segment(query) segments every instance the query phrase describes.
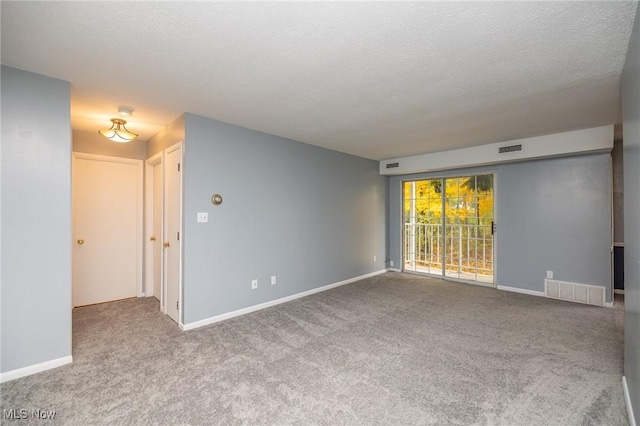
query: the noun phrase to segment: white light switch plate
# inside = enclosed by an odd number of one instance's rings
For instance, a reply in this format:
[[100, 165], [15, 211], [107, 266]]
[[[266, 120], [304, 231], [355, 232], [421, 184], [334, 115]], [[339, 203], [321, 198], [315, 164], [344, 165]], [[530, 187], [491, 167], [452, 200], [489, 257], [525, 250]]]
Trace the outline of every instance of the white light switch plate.
[[204, 223], [208, 222], [208, 213], [206, 212], [198, 212], [197, 215], [197, 222], [200, 223]]

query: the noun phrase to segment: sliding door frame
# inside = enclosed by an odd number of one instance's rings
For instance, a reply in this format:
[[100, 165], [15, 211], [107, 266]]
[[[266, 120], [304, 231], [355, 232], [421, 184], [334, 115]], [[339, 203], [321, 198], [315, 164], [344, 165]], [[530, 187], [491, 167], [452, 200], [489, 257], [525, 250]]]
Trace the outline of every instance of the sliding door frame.
[[[400, 184], [401, 196], [400, 210], [401, 248], [401, 265], [400, 270], [403, 272], [432, 277], [454, 282], [458, 282], [477, 285], [494, 288], [498, 287], [497, 280], [498, 263], [497, 258], [499, 224], [498, 199], [498, 178], [496, 170], [489, 170], [485, 171], [479, 171], [418, 177], [401, 180]], [[494, 231], [492, 240], [493, 258], [493, 282], [489, 283], [473, 280], [467, 280], [446, 275], [446, 251], [448, 246], [445, 236], [446, 222], [445, 205], [445, 180], [471, 176], [482, 176], [485, 175], [493, 175], [493, 213]], [[413, 271], [405, 269], [405, 256], [406, 238], [404, 214], [405, 196], [404, 188], [406, 183], [428, 180], [438, 180], [442, 180], [442, 196], [441, 200], [442, 206], [442, 258], [440, 259], [442, 263], [442, 270], [441, 274], [435, 274], [417, 271]]]

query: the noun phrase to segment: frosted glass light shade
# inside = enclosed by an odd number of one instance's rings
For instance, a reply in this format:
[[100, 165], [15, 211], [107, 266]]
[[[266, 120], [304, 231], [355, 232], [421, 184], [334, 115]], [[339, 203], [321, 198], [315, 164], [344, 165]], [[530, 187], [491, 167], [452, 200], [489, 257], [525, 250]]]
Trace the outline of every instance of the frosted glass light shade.
[[98, 133], [111, 140], [115, 142], [121, 143], [125, 143], [134, 140], [139, 135], [128, 131], [125, 126], [126, 122], [125, 120], [114, 118], [111, 119], [113, 125], [108, 129], [99, 130]]

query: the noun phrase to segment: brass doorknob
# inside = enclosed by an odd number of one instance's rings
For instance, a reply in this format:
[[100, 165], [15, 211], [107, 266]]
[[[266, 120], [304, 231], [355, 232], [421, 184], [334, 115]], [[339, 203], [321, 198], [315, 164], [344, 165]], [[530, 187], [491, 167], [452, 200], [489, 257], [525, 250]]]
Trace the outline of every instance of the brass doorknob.
[[84, 240], [82, 239], [78, 239], [77, 242], [77, 244], [81, 245], [84, 244]]
[[162, 245], [165, 247], [170, 247], [170, 243], [168, 242], [166, 242]]
[[150, 241], [156, 241], [156, 237], [155, 236], [151, 236], [153, 237], [150, 237]]

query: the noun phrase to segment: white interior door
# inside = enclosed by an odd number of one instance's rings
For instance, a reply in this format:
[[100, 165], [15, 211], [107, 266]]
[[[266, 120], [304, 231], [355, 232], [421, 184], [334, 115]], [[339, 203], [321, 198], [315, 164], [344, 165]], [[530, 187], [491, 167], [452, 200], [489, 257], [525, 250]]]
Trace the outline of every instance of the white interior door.
[[153, 234], [152, 239], [153, 275], [152, 280], [153, 294], [161, 303], [162, 308], [164, 305], [164, 299], [161, 294], [162, 272], [162, 244], [163, 200], [163, 166], [161, 162], [153, 166]]
[[164, 255], [164, 275], [166, 290], [166, 313], [175, 321], [180, 324], [181, 302], [180, 298], [181, 292], [181, 224], [182, 194], [181, 173], [182, 145], [179, 143], [165, 150], [164, 171], [164, 239], [163, 247]]
[[73, 260], [72, 275], [73, 303], [74, 307], [134, 297], [141, 291], [142, 275], [142, 161], [113, 157], [73, 153], [73, 177], [72, 200], [73, 224]]

